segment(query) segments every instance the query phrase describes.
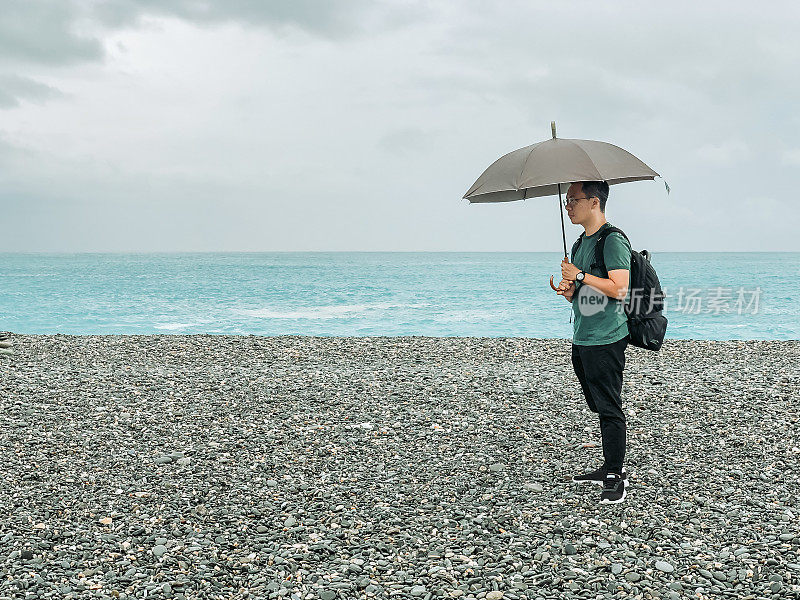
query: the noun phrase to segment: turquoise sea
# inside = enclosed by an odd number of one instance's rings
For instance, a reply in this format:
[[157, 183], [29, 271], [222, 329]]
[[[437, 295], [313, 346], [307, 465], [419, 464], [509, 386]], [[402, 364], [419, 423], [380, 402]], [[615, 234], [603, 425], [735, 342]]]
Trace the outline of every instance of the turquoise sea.
[[[557, 253], [406, 253], [356, 252], [288, 253], [72, 254], [0, 254], [0, 330], [31, 334], [150, 334], [183, 333], [344, 336], [396, 336], [400, 335], [571, 338], [570, 305], [549, 289], [550, 274], [559, 282], [561, 256]], [[652, 259], [667, 293], [668, 338], [688, 339], [800, 339], [800, 253], [656, 253]]]

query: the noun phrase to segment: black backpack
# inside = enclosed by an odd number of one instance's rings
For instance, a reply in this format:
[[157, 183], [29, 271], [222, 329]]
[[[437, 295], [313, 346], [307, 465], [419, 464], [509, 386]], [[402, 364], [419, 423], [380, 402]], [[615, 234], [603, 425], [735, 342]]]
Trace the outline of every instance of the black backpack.
[[[629, 341], [632, 345], [657, 352], [661, 348], [665, 335], [668, 321], [663, 314], [663, 305], [664, 295], [657, 274], [650, 261], [650, 254], [646, 249], [639, 252], [632, 249], [630, 272], [630, 299], [623, 308], [628, 319]], [[604, 262], [603, 254], [606, 237], [613, 232], [618, 232], [630, 242], [623, 231], [613, 226], [609, 226], [600, 232], [595, 249], [595, 259], [590, 268], [599, 268], [605, 278], [609, 277]], [[572, 247], [572, 259], [583, 238], [582, 234]], [[612, 298], [611, 301], [622, 302]]]

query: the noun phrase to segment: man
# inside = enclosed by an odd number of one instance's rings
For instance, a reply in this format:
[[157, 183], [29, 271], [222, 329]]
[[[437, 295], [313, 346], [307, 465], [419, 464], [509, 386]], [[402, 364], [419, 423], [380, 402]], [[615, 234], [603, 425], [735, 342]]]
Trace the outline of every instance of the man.
[[595, 265], [595, 246], [601, 230], [610, 226], [605, 217], [605, 208], [609, 191], [608, 183], [601, 181], [573, 183], [568, 189], [565, 204], [571, 223], [582, 225], [585, 230], [571, 263], [565, 257], [562, 262], [562, 279], [556, 291], [573, 304], [574, 330], [572, 349], [572, 363], [590, 410], [598, 414], [603, 448], [604, 464], [595, 471], [573, 477], [573, 481], [603, 484], [600, 503], [621, 503], [626, 497], [626, 477], [623, 465], [626, 447], [626, 420], [622, 409], [621, 394], [625, 355], [628, 339], [627, 317], [621, 306], [627, 298], [630, 275], [631, 248], [625, 237], [615, 232], [609, 233], [604, 243], [603, 255], [607, 276], [601, 266]]

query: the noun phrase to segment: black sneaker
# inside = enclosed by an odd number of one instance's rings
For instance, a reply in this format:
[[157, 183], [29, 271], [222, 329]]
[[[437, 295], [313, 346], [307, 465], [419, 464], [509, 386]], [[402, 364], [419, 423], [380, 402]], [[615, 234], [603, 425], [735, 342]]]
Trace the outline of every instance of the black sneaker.
[[[579, 483], [587, 482], [599, 485], [603, 485], [607, 472], [606, 468], [602, 467], [592, 472], [573, 476], [572, 478], [572, 482]], [[622, 470], [622, 475], [623, 479], [627, 479], [625, 468], [623, 465]]]
[[603, 482], [603, 489], [600, 502], [604, 504], [613, 504], [623, 502], [626, 496], [625, 483], [623, 476], [615, 473], [608, 473]]

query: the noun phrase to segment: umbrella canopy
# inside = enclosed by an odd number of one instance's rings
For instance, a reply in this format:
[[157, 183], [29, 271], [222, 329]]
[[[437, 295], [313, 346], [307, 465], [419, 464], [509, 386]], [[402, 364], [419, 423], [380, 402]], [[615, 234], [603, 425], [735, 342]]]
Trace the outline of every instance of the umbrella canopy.
[[610, 185], [641, 180], [652, 180], [660, 175], [632, 154], [610, 143], [590, 140], [557, 138], [555, 122], [551, 122], [552, 138], [508, 153], [497, 160], [485, 170], [463, 197], [473, 203], [505, 202], [558, 194], [559, 198], [564, 254], [567, 255], [563, 213], [561, 202], [562, 185], [582, 181], [605, 181]]
[[590, 140], [553, 138], [511, 152], [501, 157], [485, 170], [463, 197], [473, 203], [504, 202], [559, 194], [558, 184], [567, 184], [578, 181], [605, 181], [610, 185], [640, 180], [651, 180], [660, 175], [631, 153], [610, 143]]

